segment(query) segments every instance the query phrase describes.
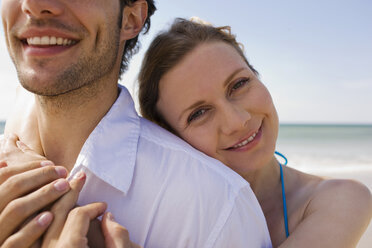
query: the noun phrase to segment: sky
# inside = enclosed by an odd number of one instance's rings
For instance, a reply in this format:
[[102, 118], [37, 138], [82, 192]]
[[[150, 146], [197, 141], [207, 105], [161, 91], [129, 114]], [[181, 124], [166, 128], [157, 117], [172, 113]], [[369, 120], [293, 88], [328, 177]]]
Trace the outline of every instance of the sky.
[[[372, 0], [314, 0], [310, 1], [288, 0], [232, 0], [228, 1], [196, 0], [181, 1], [171, 0], [158, 0], [156, 4], [158, 9], [152, 19], [151, 32], [141, 38], [142, 45], [139, 53], [133, 57], [129, 69], [124, 75], [121, 83], [127, 86], [136, 100], [136, 78], [141, 62], [142, 57], [151, 40], [158, 32], [167, 28], [176, 17], [189, 18], [195, 15], [217, 26], [230, 26], [238, 41], [244, 45], [247, 58], [260, 74], [261, 79], [271, 93], [278, 112], [281, 123], [311, 123], [372, 124], [372, 10]], [[7, 53], [2, 27], [1, 26], [0, 49], [0, 119], [6, 119], [10, 112], [14, 97], [14, 91], [18, 84], [15, 69]]]

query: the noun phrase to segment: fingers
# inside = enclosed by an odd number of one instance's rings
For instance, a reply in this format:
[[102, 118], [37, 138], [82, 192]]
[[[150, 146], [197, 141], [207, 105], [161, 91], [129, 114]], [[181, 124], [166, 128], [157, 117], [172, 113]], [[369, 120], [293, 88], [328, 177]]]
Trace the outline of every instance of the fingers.
[[67, 175], [67, 171], [64, 167], [58, 166], [49, 166], [40, 168], [28, 171], [12, 176], [9, 175], [15, 172], [14, 170], [9, 168], [10, 167], [0, 169], [0, 173], [3, 170], [8, 170], [8, 172], [4, 172], [3, 175], [4, 178], [9, 177], [0, 186], [0, 212], [13, 200], [27, 193], [55, 180], [59, 178], [65, 178]]
[[56, 247], [86, 247], [88, 243], [86, 236], [89, 228], [90, 221], [96, 218], [102, 214], [106, 209], [106, 204], [101, 202], [96, 203], [92, 203], [81, 207], [74, 208], [69, 214], [66, 222]]
[[55, 247], [56, 243], [58, 240], [65, 224], [68, 214], [73, 207], [75, 206], [78, 199], [79, 194], [85, 182], [86, 178], [85, 172], [81, 172], [77, 173], [74, 178], [70, 182], [70, 187], [71, 187], [70, 191], [63, 196], [51, 207], [51, 211], [55, 217], [53, 222], [48, 229], [43, 239], [43, 247]]
[[51, 212], [43, 212], [37, 216], [20, 230], [6, 240], [1, 247], [3, 248], [14, 247], [29, 247], [33, 245], [41, 236], [45, 231], [52, 221], [53, 220], [53, 216]]
[[28, 146], [24, 143], [22, 141], [18, 140], [17, 142], [16, 140], [16, 145], [18, 149], [20, 149], [23, 153], [27, 153], [29, 155], [34, 157], [34, 159], [38, 159], [45, 160], [46, 158], [35, 151], [33, 150]]
[[[12, 134], [0, 140], [0, 231], [0, 244], [7, 238], [8, 244], [13, 244], [10, 242], [23, 233], [19, 232], [14, 234], [12, 239], [8, 238], [16, 229], [23, 230], [30, 222], [28, 221], [33, 219], [33, 215], [65, 193], [69, 190], [68, 182], [64, 179], [55, 182], [56, 179], [66, 177], [67, 173], [66, 169], [62, 167], [46, 166], [49, 165], [55, 165], [50, 161], [48, 161], [42, 156], [33, 151], [19, 140], [17, 136]], [[27, 224], [20, 225], [22, 222]]]
[[18, 148], [24, 152], [33, 152], [33, 150], [29, 148], [26, 144], [18, 140], [17, 142], [16, 140], [16, 145]]
[[[72, 210], [69, 214], [66, 223], [65, 227], [62, 233], [66, 232], [70, 233], [71, 237], [77, 237], [86, 236], [86, 235], [88, 231], [90, 221], [94, 219], [103, 214], [107, 207], [106, 203], [100, 202], [96, 202], [98, 203], [93, 203], [80, 207], [78, 207]], [[66, 228], [66, 226], [68, 227], [70, 228]]]
[[[44, 160], [42, 161], [30, 161], [11, 166], [8, 166], [8, 164], [5, 160], [0, 162], [0, 169], [1, 167], [0, 174], [0, 184], [1, 184], [6, 180], [12, 176], [28, 171], [39, 168], [49, 166], [54, 166], [53, 162], [48, 160]], [[2, 167], [1, 165], [2, 163], [3, 165]]]
[[0, 214], [0, 243], [4, 241], [6, 237], [7, 237], [16, 230], [17, 227], [29, 216], [57, 199], [69, 190], [69, 182], [65, 179], [59, 179], [23, 197], [15, 199], [8, 204]]
[[116, 222], [115, 221], [113, 215], [109, 212], [103, 216], [102, 221], [102, 229], [105, 239], [105, 244], [107, 248], [131, 248], [140, 247], [130, 241], [129, 234], [128, 230]]
[[19, 137], [14, 134], [11, 134], [6, 136], [6, 138], [1, 139], [0, 144], [0, 159], [6, 161], [9, 166], [17, 166], [22, 165], [29, 162], [40, 162], [47, 159], [31, 149], [26, 145], [17, 138]]
[[86, 238], [87, 236], [88, 242], [88, 246], [93, 248], [96, 247], [105, 247], [105, 239], [103, 235], [102, 228], [101, 220], [100, 220], [97, 218], [93, 220], [90, 223], [89, 229]]

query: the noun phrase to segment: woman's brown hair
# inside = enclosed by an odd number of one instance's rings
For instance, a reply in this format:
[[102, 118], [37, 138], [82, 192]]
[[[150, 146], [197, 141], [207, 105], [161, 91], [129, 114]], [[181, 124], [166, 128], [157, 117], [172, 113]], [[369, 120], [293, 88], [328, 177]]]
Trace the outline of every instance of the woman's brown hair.
[[159, 84], [161, 79], [168, 71], [174, 67], [189, 53], [199, 45], [203, 43], [214, 42], [224, 42], [232, 46], [244, 60], [253, 72], [257, 74], [257, 71], [250, 65], [245, 56], [240, 44], [236, 41], [235, 36], [231, 34], [230, 27], [215, 27], [205, 24], [178, 18], [174, 22], [168, 31], [165, 31], [157, 35], [150, 45], [145, 55], [139, 75], [139, 96], [140, 110], [143, 117], [158, 124], [172, 132], [175, 132], [167, 123], [156, 108], [156, 106], [159, 96]]

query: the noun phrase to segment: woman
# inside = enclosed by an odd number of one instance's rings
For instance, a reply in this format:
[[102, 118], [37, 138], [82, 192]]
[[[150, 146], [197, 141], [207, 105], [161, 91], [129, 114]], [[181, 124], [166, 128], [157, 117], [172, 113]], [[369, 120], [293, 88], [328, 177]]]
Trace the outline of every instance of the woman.
[[281, 167], [274, 155], [278, 131], [278, 117], [269, 92], [259, 80], [257, 71], [251, 66], [245, 57], [241, 47], [227, 27], [217, 28], [207, 25], [181, 19], [177, 19], [169, 30], [158, 35], [150, 46], [145, 56], [139, 76], [139, 98], [142, 116], [157, 123], [180, 137], [202, 152], [219, 160], [238, 173], [249, 182], [259, 201], [265, 215], [274, 247], [354, 247], [369, 224], [372, 213], [372, 205], [371, 194], [366, 187], [354, 181], [325, 179], [304, 173], [288, 167]]

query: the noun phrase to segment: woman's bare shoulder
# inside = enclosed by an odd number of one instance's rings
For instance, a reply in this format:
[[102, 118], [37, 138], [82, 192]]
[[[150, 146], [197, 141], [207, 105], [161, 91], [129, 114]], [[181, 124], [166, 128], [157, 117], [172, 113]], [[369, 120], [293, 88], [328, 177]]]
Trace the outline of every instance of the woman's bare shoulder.
[[359, 182], [353, 180], [343, 179], [325, 179], [319, 183], [315, 189], [307, 210], [305, 215], [311, 215], [318, 216], [318, 220], [322, 221], [324, 225], [331, 229], [328, 233], [336, 236], [347, 233], [348, 234], [342, 241], [343, 244], [348, 244], [352, 245], [356, 244], [369, 225], [372, 217], [372, 196], [370, 191], [366, 186]]
[[313, 207], [312, 208], [318, 209], [319, 207], [332, 206], [338, 207], [340, 210], [350, 208], [360, 208], [359, 210], [365, 209], [367, 212], [372, 210], [372, 196], [370, 190], [363, 184], [357, 181], [348, 179], [330, 179], [297, 171], [298, 176], [300, 179], [298, 184], [302, 184], [297, 189], [306, 194], [310, 203]]
[[[372, 198], [371, 193], [367, 187], [357, 181], [342, 179], [327, 179], [299, 172], [297, 175], [298, 179], [298, 185], [296, 197], [298, 202], [302, 202], [303, 207], [300, 214], [297, 218], [298, 222], [292, 230], [289, 238], [284, 242], [282, 247], [355, 247], [361, 236], [368, 226], [372, 216]], [[311, 245], [307, 242], [311, 239]]]
[[358, 214], [362, 214], [363, 212], [367, 214], [371, 214], [372, 208], [372, 196], [370, 190], [363, 184], [359, 182], [354, 180], [344, 179], [324, 179], [318, 183], [318, 184], [314, 189], [312, 200], [314, 204], [321, 206], [332, 206], [340, 211], [347, 211], [354, 210], [358, 212]]

